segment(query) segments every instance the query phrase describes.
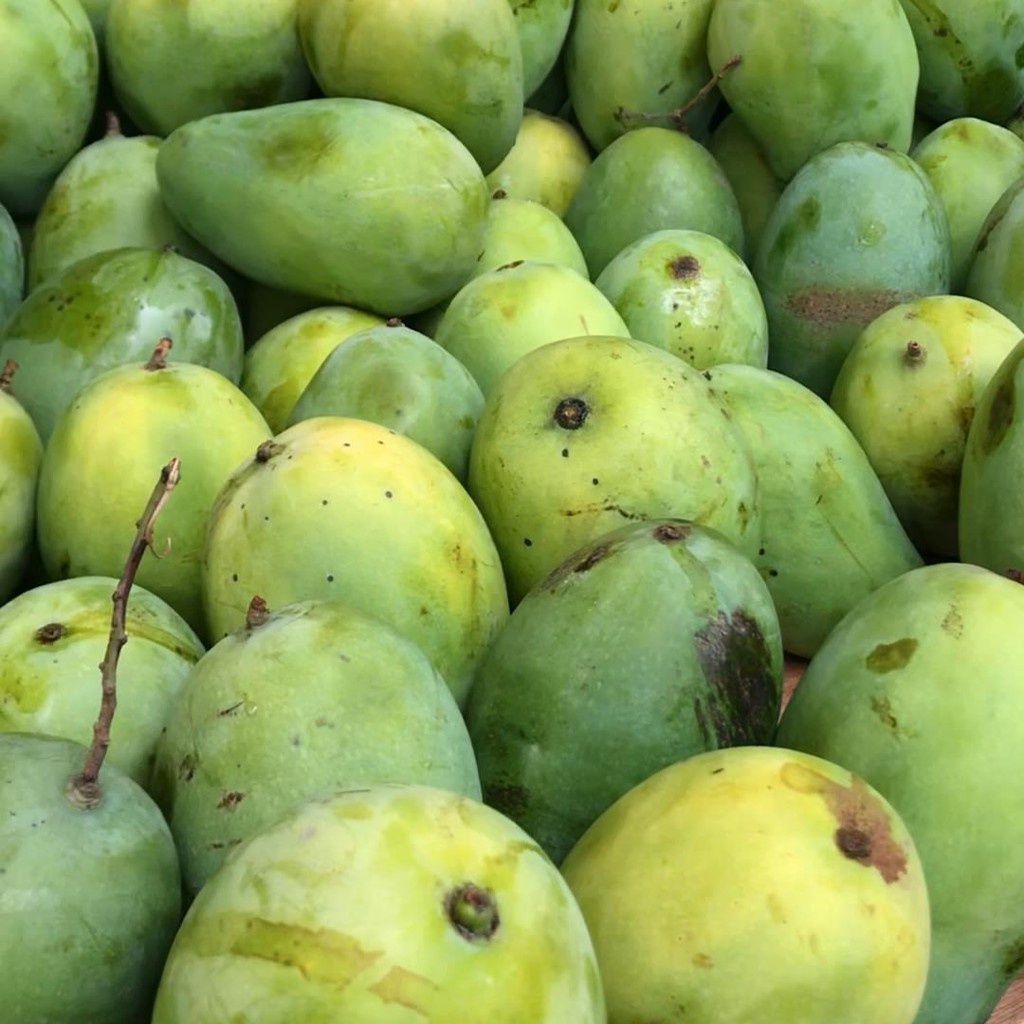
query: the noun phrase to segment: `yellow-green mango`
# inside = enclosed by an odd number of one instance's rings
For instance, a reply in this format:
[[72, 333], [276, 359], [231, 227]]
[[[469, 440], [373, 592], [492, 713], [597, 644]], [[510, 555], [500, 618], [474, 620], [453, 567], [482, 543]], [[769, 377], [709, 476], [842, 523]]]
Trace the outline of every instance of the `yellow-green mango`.
[[511, 198], [502, 189], [494, 193], [489, 209], [483, 247], [472, 275], [476, 277], [519, 260], [555, 263], [568, 267], [589, 281], [589, 272], [585, 258], [571, 231], [554, 211], [537, 201]]
[[[669, 124], [673, 112], [689, 103], [711, 77], [705, 41], [713, 0], [683, 0], [577, 0], [573, 22], [565, 47], [565, 72], [572, 107], [582, 129], [594, 149], [600, 151], [629, 130], [650, 123]], [[701, 103], [685, 119], [690, 134], [699, 137], [707, 126], [714, 100]]]
[[0, 201], [13, 216], [35, 216], [53, 180], [82, 144], [92, 117], [99, 79], [99, 52], [90, 21], [79, 0], [0, 0], [0, 38], [4, 54], [0, 67]]
[[1021, 337], [1021, 331], [1003, 315], [976, 300], [953, 295], [927, 297], [897, 306], [878, 317], [858, 336], [837, 377], [829, 401], [865, 451], [907, 533], [920, 550], [934, 556], [956, 559], [961, 471], [969, 428], [988, 382]]
[[840, 142], [855, 140], [885, 145], [905, 153], [910, 146], [920, 68], [913, 34], [907, 18], [895, 0], [864, 0], [856, 5], [838, 4], [833, 0], [788, 0], [783, 4], [768, 4], [758, 0], [717, 0], [712, 10], [707, 37], [707, 56], [714, 68], [737, 56], [740, 63], [719, 81], [720, 91], [761, 147], [773, 172], [786, 182], [815, 155]]
[[214, 115], [180, 126], [161, 146], [156, 169], [165, 203], [182, 226], [230, 266], [261, 284], [393, 316], [418, 312], [452, 295], [469, 276], [483, 237], [489, 193], [480, 167], [456, 137], [436, 122], [411, 110], [367, 98], [323, 98], [253, 110]]
[[527, 352], [506, 372], [488, 398], [471, 448], [468, 486], [496, 541], [514, 604], [577, 549], [624, 522], [669, 517], [688, 519], [721, 532], [751, 558], [760, 546], [761, 526], [757, 476], [743, 439], [702, 374], [666, 350], [628, 338], [595, 335], [566, 338]]
[[164, 137], [183, 124], [217, 113], [298, 101], [308, 96], [311, 80], [299, 42], [296, 25], [297, 0], [190, 0], [110, 0], [105, 27], [104, 44], [106, 63], [114, 91], [134, 123], [143, 131]]
[[578, 902], [592, 936], [605, 989], [609, 1024], [766, 1024], [914, 1024], [928, 969], [930, 945], [929, 886], [913, 836], [895, 808], [876, 789], [840, 764], [795, 751], [764, 746], [739, 746], [698, 754], [658, 772], [623, 796], [590, 827], [563, 863], [562, 872]]
[[943, 204], [950, 227], [952, 254], [951, 290], [958, 292], [963, 286], [971, 261], [978, 234], [994, 204], [1016, 180], [1024, 175], [1024, 141], [1007, 129], [977, 118], [965, 117], [944, 122], [916, 144], [909, 154], [924, 170]]
[[976, 565], [945, 563], [918, 568], [885, 585], [860, 603], [831, 634], [807, 668], [783, 714], [775, 742], [832, 760], [855, 772], [889, 800], [913, 835], [927, 879], [932, 915], [931, 963], [923, 1003], [914, 1024], [960, 1024], [984, 1022], [1024, 961], [1024, 880], [1018, 858], [1024, 843], [1019, 767], [1024, 734], [1024, 679], [1018, 669], [1024, 656], [1024, 587]]
[[0, 203], [0, 332], [22, 300], [25, 286], [25, 269], [24, 252], [20, 233], [17, 226], [4, 206]]
[[[485, 174], [494, 169], [513, 147], [525, 99], [523, 55], [510, 0], [473, 0], [473, 4], [431, 0], [298, 0], [300, 37], [306, 58], [324, 95], [331, 97], [365, 97], [413, 110], [444, 126], [464, 144]], [[403, 163], [409, 157], [396, 155], [391, 158]]]
[[949, 227], [942, 203], [925, 173], [907, 154], [863, 142], [843, 142], [822, 151], [806, 163], [786, 187], [767, 221], [752, 267], [767, 311], [769, 326], [769, 365], [827, 398], [843, 360], [860, 332], [881, 313], [902, 302], [950, 291], [951, 247]]
[[700, 370], [721, 363], [744, 363], [765, 368], [768, 354], [768, 323], [758, 288], [746, 264], [723, 241], [702, 232], [678, 229], [655, 232], [626, 247], [605, 268], [594, 283], [621, 315], [632, 337], [665, 348]]
[[964, 286], [963, 293], [992, 307], [1009, 318], [1024, 332], [1024, 175], [1012, 183], [994, 204], [978, 234]]
[[721, 365], [704, 372], [715, 395], [730, 413], [733, 425], [743, 437], [758, 477], [762, 538], [754, 560], [765, 578], [778, 610], [785, 650], [799, 656], [810, 657], [840, 619], [864, 597], [889, 580], [921, 564], [921, 558], [905, 532], [867, 456], [847, 426], [822, 398], [792, 379], [778, 373], [744, 365]]
[[1017, 0], [899, 0], [912, 28], [920, 59], [920, 81], [917, 102], [923, 112], [938, 122], [970, 116], [998, 123], [1005, 121], [1024, 99], [1024, 14]]
[[507, 0], [515, 17], [516, 28], [522, 55], [523, 81], [523, 96], [528, 99], [539, 89], [558, 61], [569, 29], [575, 6], [575, 0]]

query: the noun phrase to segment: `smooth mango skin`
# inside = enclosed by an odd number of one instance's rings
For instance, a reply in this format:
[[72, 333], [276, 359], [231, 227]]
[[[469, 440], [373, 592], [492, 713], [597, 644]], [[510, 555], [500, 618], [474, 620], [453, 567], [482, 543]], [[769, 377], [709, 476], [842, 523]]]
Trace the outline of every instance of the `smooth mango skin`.
[[[99, 776], [104, 796], [98, 806], [87, 811], [73, 805], [63, 793], [69, 777], [82, 769], [86, 751], [81, 745], [65, 739], [20, 733], [0, 734], [0, 862], [4, 867], [0, 920], [0, 994], [5, 1024], [67, 1024], [73, 1020], [95, 1024], [147, 1024], [162, 967], [181, 918], [180, 876], [173, 838], [158, 808], [135, 782], [107, 763]], [[97, 708], [100, 675], [94, 666]]]
[[558, 263], [570, 268], [589, 281], [589, 271], [583, 253], [571, 232], [558, 215], [538, 201], [509, 198], [502, 189], [493, 194], [489, 208], [483, 248], [471, 277], [476, 277], [519, 260]]
[[482, 172], [468, 150], [447, 129], [414, 111], [369, 99], [325, 98], [203, 118], [178, 128], [159, 149], [157, 173], [165, 203], [184, 228], [234, 269], [263, 284], [391, 316], [418, 312], [454, 293], [471, 272], [483, 235], [489, 196]]
[[738, 54], [742, 61], [718, 82], [721, 93], [761, 147], [772, 170], [784, 182], [792, 178], [812, 157], [842, 141], [860, 140], [906, 153], [910, 146], [920, 68], [913, 34], [904, 12], [894, 0], [865, 0], [861, 4], [840, 6], [831, 0], [793, 0], [781, 5], [752, 0], [717, 0], [711, 13], [707, 37], [707, 54], [712, 67], [718, 67]]
[[742, 434], [758, 477], [762, 540], [754, 560], [767, 582], [778, 612], [785, 649], [792, 654], [810, 658], [843, 615], [880, 585], [921, 564], [922, 559], [907, 536], [873, 467], [851, 431], [823, 399], [793, 380], [775, 372], [742, 365], [721, 365], [704, 372], [714, 393], [730, 414], [734, 427]]
[[[43, 455], [43, 445], [32, 420], [10, 389], [0, 385], [0, 607], [17, 592], [23, 581], [33, 553], [35, 536], [36, 487]], [[3, 707], [0, 703], [0, 721], [3, 716]]]
[[961, 560], [986, 567], [1000, 574], [1024, 570], [1024, 531], [1021, 527], [1021, 516], [1024, 511], [1024, 490], [1019, 485], [1021, 467], [1024, 462], [1024, 431], [1017, 403], [1019, 394], [1024, 395], [1024, 339], [1020, 339], [998, 366], [981, 395], [966, 440], [960, 485], [959, 543]]
[[[574, 20], [565, 45], [565, 71], [572, 107], [589, 142], [598, 153], [629, 130], [647, 123], [641, 115], [664, 115], [657, 120], [667, 122], [671, 113], [691, 101], [700, 88], [712, 77], [704, 41], [714, 0], [615, 0], [576, 0]], [[689, 133], [699, 138], [709, 120], [714, 104], [705, 100], [686, 117]]]
[[962, 288], [973, 256], [975, 241], [991, 209], [1007, 189], [1024, 174], [1024, 141], [1006, 128], [976, 118], [964, 117], [947, 121], [933, 130], [911, 150], [910, 155], [924, 170], [943, 204], [950, 227], [952, 254], [951, 288], [955, 293]]
[[569, 29], [577, 0], [507, 0], [514, 16], [522, 57], [523, 83], [523, 96], [528, 99], [539, 89], [558, 61]]
[[214, 271], [173, 251], [128, 247], [87, 256], [35, 289], [21, 305], [0, 335], [0, 361], [11, 358], [18, 362], [17, 393], [46, 443], [58, 418], [83, 386], [104, 372], [126, 363], [145, 362], [162, 336], [173, 339], [175, 361], [206, 365], [231, 381], [238, 381], [242, 369], [243, 341], [238, 309], [229, 288]]
[[470, 445], [484, 404], [484, 396], [469, 370], [432, 339], [398, 322], [356, 332], [334, 348], [310, 380], [289, 416], [288, 425], [320, 416], [344, 416], [372, 421], [395, 430], [429, 450], [463, 483], [466, 477]]
[[[237, 848], [193, 903], [171, 949], [157, 995], [152, 1024], [285, 1024], [291, 1022], [363, 1021], [378, 1024], [452, 1024], [606, 1024], [604, 1001], [591, 942], [579, 911], [562, 877], [534, 841], [515, 824], [478, 801], [430, 787], [381, 784], [348, 791], [308, 804]], [[457, 931], [445, 906], [451, 894], [468, 883], [486, 891], [496, 905], [499, 922], [493, 937], [472, 939]]]
[[922, 567], [888, 583], [859, 604], [834, 631], [810, 663], [782, 717], [776, 742], [842, 763], [889, 799], [914, 837], [928, 883], [932, 915], [932, 957], [928, 982], [917, 1024], [958, 1024], [984, 1021], [1021, 966], [1024, 941], [1024, 883], [1016, 856], [1024, 844], [1018, 769], [1022, 739], [1020, 659], [1024, 656], [1024, 636], [1018, 626], [1024, 611], [1024, 589], [1018, 584], [978, 566], [948, 563]]
[[827, 399], [844, 358], [861, 330], [887, 309], [915, 298], [949, 292], [951, 269], [951, 245], [949, 227], [942, 203], [923, 170], [905, 154], [861, 142], [839, 143], [812, 158], [789, 182], [768, 219], [752, 266], [769, 320], [769, 366], [791, 377]]
[[[139, 518], [162, 467], [175, 457], [181, 458], [181, 479], [160, 518], [154, 547], [162, 556], [143, 560], [135, 577], [141, 585], [163, 599], [202, 635], [204, 626], [200, 578], [200, 563], [209, 511], [230, 474], [273, 434], [259, 413], [239, 389], [215, 370], [182, 362], [156, 370], [130, 363], [107, 372], [83, 387], [58, 421], [45, 449], [37, 494], [36, 519], [38, 546], [50, 580], [87, 575], [119, 576]], [[167, 537], [171, 550], [162, 551]], [[108, 490], [116, 480], [116, 494]]]
[[1011, 184], [993, 206], [979, 232], [963, 291], [968, 296], [987, 304], [1006, 316], [1024, 332], [1024, 197], [1024, 176]]
[[499, 165], [487, 175], [486, 182], [492, 190], [500, 189], [510, 198], [536, 201], [563, 217], [591, 162], [590, 152], [580, 133], [572, 124], [558, 117], [526, 108], [513, 147]]
[[593, 279], [625, 246], [654, 231], [672, 228], [699, 230], [719, 238], [741, 255], [745, 253], [742, 223], [736, 199], [721, 168], [705, 147], [685, 134], [661, 127], [643, 127], [630, 131], [607, 146], [589, 166], [564, 218], [584, 252]]
[[157, 752], [153, 791], [175, 837], [186, 892], [192, 898], [221, 865], [231, 849], [307, 802], [340, 790], [382, 782], [431, 785], [479, 800], [480, 784], [468, 731], [449, 688], [422, 651], [393, 628], [345, 603], [331, 600], [298, 602], [271, 612], [264, 622], [241, 629], [219, 641], [195, 666], [169, 716]]
[[96, 98], [99, 73], [99, 52], [90, 21], [79, 0], [1, 0], [0, 5], [0, 32], [4, 57], [0, 70], [0, 202], [16, 217], [31, 217], [37, 212], [54, 178], [79, 148], [87, 132]]
[[470, 152], [485, 174], [494, 169], [513, 147], [525, 99], [523, 57], [516, 23], [509, 0], [476, 0], [470, 5], [444, 0], [298, 0], [300, 36], [305, 57], [324, 95], [332, 97], [365, 97], [415, 111], [450, 130]]
[[210, 516], [203, 561], [203, 592], [209, 635], [217, 640], [242, 625], [251, 596], [258, 593], [274, 608], [299, 600], [319, 598], [346, 601], [392, 625], [419, 645], [441, 673], [461, 705], [479, 661], [508, 614], [508, 599], [498, 553], [483, 517], [455, 476], [426, 448], [386, 427], [348, 417], [318, 417], [293, 425], [277, 435], [265, 455], [241, 466], [226, 484]]
[[104, 49], [111, 82], [120, 102], [141, 131], [164, 137], [183, 124], [220, 112], [250, 109], [302, 100], [309, 94], [311, 79], [300, 46], [296, 25], [297, 0], [233, 0], [229, 5], [213, 0], [110, 0], [105, 28]]
[[[57, 735], [85, 745], [91, 742], [98, 708], [99, 677], [97, 667], [103, 659], [111, 628], [111, 600], [118, 578], [102, 576], [84, 576], [37, 586], [16, 596], [0, 608], [0, 731]], [[156, 745], [187, 676], [205, 651], [197, 635], [169, 605], [136, 583], [132, 588], [126, 614], [127, 643], [121, 653], [117, 668], [117, 710], [111, 729], [112, 742], [105, 763], [114, 766], [144, 788], [149, 787]]]
[[913, 1024], [925, 983], [929, 956], [929, 905], [926, 878], [911, 834], [894, 809], [875, 789], [837, 764], [793, 750], [740, 746], [695, 755], [660, 771], [627, 793], [593, 824], [562, 864], [562, 872], [581, 908], [595, 946], [607, 1000], [609, 1024], [761, 1024], [768, 1019], [792, 1024]]
[[1024, 82], [1022, 50], [1024, 46], [1024, 15], [1014, 0], [900, 0], [913, 32], [920, 60], [920, 82], [917, 101], [920, 110], [938, 122], [969, 116], [1000, 123], [1008, 119], [1024, 98]]
[[980, 302], [960, 296], [931, 296], [895, 307], [874, 320], [856, 340], [839, 373], [829, 400], [865, 451], [909, 537], [922, 552], [956, 559], [961, 469], [969, 428], [986, 385], [1021, 337], [1021, 331], [1006, 317]]
[[570, 556], [521, 600], [489, 651], [471, 691], [466, 717], [477, 754], [485, 801], [518, 822], [558, 864], [584, 832], [616, 799], [663, 767], [709, 748], [771, 742], [780, 712], [783, 662], [780, 628], [770, 594], [753, 564], [719, 533], [682, 520], [667, 519], [624, 526], [599, 537]]
[[503, 374], [525, 355], [551, 342], [583, 335], [630, 337], [628, 328], [609, 300], [590, 281], [565, 265], [532, 261], [518, 261], [471, 279], [452, 299], [435, 330], [434, 340], [467, 367], [487, 398], [495, 391]]
[[627, 521], [672, 517], [688, 519], [721, 532], [751, 558], [758, 549], [761, 535], [758, 485], [753, 464], [742, 439], [699, 372], [664, 350], [639, 341], [611, 336], [582, 336], [550, 343], [519, 358], [488, 397], [471, 449], [468, 488], [488, 523], [500, 551], [513, 603], [580, 547]]
[[719, 239], [698, 231], [672, 229], [651, 233], [624, 249], [605, 268], [594, 283], [622, 316], [631, 336], [664, 348], [701, 370], [722, 363], [744, 363], [765, 368], [768, 354], [768, 326], [764, 306], [752, 274], [738, 255]]
[[0, 332], [22, 300], [24, 291], [25, 276], [24, 257], [20, 234], [15, 223], [6, 209], [0, 204]]

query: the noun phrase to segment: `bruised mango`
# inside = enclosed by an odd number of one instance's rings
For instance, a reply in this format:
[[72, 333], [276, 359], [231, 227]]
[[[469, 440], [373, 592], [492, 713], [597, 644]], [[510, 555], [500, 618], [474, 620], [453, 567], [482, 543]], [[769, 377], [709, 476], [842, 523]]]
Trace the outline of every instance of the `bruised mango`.
[[1024, 332], [1024, 175], [1012, 183], [994, 204], [980, 230], [974, 248], [964, 287], [964, 294], [983, 302], [1006, 316]]

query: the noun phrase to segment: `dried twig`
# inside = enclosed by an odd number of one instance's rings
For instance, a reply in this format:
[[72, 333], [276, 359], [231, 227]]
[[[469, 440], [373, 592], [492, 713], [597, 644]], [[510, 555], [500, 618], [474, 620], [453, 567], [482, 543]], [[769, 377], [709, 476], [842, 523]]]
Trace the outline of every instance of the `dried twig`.
[[0, 392], [10, 393], [12, 381], [19, 364], [14, 359], [7, 359], [0, 373]]

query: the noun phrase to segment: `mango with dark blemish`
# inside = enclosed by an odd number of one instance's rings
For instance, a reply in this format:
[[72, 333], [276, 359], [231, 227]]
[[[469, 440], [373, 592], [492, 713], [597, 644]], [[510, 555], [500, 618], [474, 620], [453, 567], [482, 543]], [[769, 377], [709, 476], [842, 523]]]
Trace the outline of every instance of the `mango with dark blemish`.
[[767, 310], [769, 326], [769, 366], [794, 378], [826, 399], [844, 358], [861, 330], [889, 308], [919, 297], [949, 292], [951, 257], [950, 231], [943, 205], [925, 172], [906, 154], [863, 142], [844, 142], [823, 150], [806, 163], [786, 186], [765, 227], [752, 268]]
[[749, 745], [697, 754], [657, 772], [622, 796], [587, 830], [562, 864], [562, 871], [581, 908], [593, 939], [606, 994], [609, 1024], [656, 1021], [660, 1024], [762, 1024], [767, 1020], [797, 1024], [914, 1024], [929, 963], [930, 919], [927, 883], [912, 835], [893, 807], [873, 788], [841, 765], [791, 750]]
[[963, 293], [989, 305], [1009, 318], [1024, 332], [1024, 175], [1012, 183], [993, 205], [978, 233], [972, 254]]
[[500, 632], [477, 673], [466, 712], [486, 802], [519, 823], [559, 863], [589, 825], [619, 797], [659, 769], [698, 752], [720, 747], [771, 742], [781, 702], [782, 648], [778, 619], [768, 590], [752, 562], [716, 531], [672, 518], [628, 525], [603, 535], [577, 551], [529, 591]]
[[932, 914], [932, 949], [928, 983], [916, 1024], [960, 1024], [984, 1021], [1021, 967], [1024, 944], [1024, 891], [1019, 851], [1024, 849], [1024, 832], [1019, 767], [1024, 735], [1024, 680], [1019, 669], [1024, 656], [1024, 587], [977, 565], [946, 563], [918, 568], [881, 587], [858, 604], [834, 630], [810, 662], [782, 716], [775, 743], [832, 760], [859, 775], [891, 802], [914, 837], [928, 884]]
[[24, 253], [20, 234], [14, 221], [4, 206], [0, 203], [0, 332], [22, 300], [25, 286], [25, 268]]
[[922, 563], [920, 557], [905, 532], [867, 456], [847, 426], [825, 401], [797, 382], [777, 372], [736, 364], [713, 367], [705, 374], [714, 393], [731, 414], [733, 425], [741, 432], [757, 472], [763, 537], [755, 558], [777, 607], [786, 651], [804, 657], [812, 655], [841, 617], [881, 584]]
[[493, 809], [465, 796], [426, 786], [378, 784], [352, 788], [303, 805], [236, 848], [198, 894], [174, 940], [158, 990], [151, 1024], [214, 1024], [256, 1022], [372, 1021], [376, 1024], [491, 1024], [499, 1020], [547, 1024], [606, 1024], [605, 1003], [593, 947], [578, 906], [555, 866], [523, 830]]

